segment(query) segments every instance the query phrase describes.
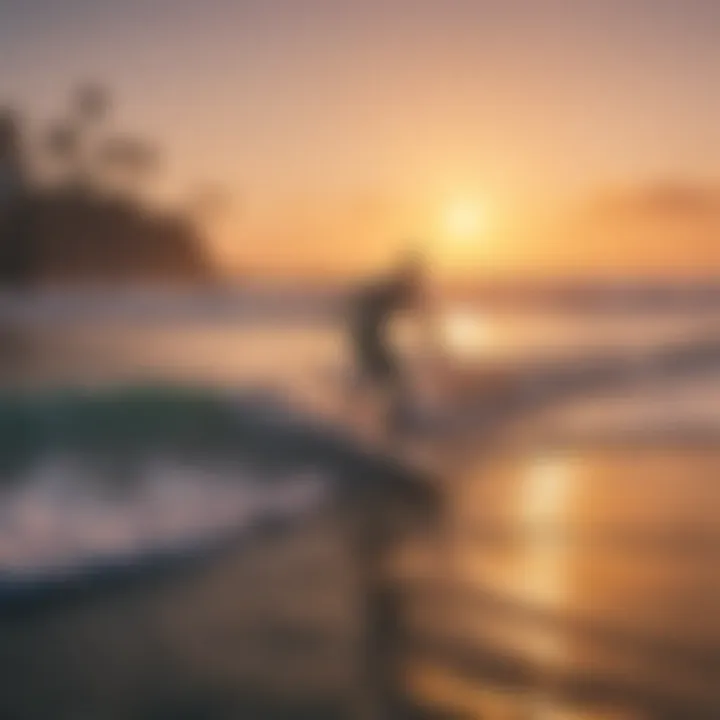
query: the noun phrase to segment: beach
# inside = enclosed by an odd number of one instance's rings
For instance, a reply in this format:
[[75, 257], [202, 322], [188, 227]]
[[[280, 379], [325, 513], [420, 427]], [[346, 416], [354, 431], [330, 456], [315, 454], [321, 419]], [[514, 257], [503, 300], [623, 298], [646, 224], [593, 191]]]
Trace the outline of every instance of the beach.
[[[225, 408], [248, 402], [314, 428], [317, 437], [330, 437], [327, 420], [340, 435], [358, 436], [341, 392], [344, 363], [342, 332], [328, 308], [283, 313], [282, 303], [254, 320], [246, 302], [187, 299], [184, 311], [162, 312], [162, 303], [146, 299], [138, 311], [102, 315], [99, 303], [76, 300], [64, 321], [62, 301], [14, 306], [13, 322], [25, 339], [23, 360], [7, 370], [9, 428], [25, 417], [19, 452], [4, 458], [6, 486], [31, 509], [19, 535], [3, 520], [3, 573], [19, 566], [26, 572], [88, 557], [115, 568], [99, 583], [85, 583], [64, 595], [71, 574], [58, 572], [53, 592], [42, 590], [29, 603], [7, 602], [2, 614], [3, 718], [345, 717], [375, 693], [361, 667], [369, 633], [367, 600], [382, 590], [368, 585], [367, 562], [396, 593], [392, 602], [392, 690], [412, 712], [445, 712], [448, 717], [658, 718], [714, 717], [720, 702], [716, 687], [720, 621], [715, 610], [720, 589], [714, 574], [718, 556], [714, 390], [718, 378], [712, 373], [588, 396], [577, 390], [556, 407], [551, 402], [532, 420], [490, 445], [466, 428], [461, 448], [437, 444], [432, 472], [444, 502], [438, 519], [409, 522], [389, 497], [382, 470], [373, 471], [373, 492], [360, 504], [352, 493], [332, 491], [339, 477], [325, 476], [323, 488], [296, 496], [298, 505], [275, 503], [258, 488], [273, 482], [286, 499], [318, 471], [318, 459], [336, 453], [334, 440], [277, 465], [277, 452], [240, 441], [250, 425], [234, 428]], [[466, 390], [486, 357], [507, 364], [612, 352], [634, 356], [645, 347], [663, 346], [712, 330], [712, 315], [625, 319], [524, 317], [500, 321], [477, 309], [477, 325], [464, 305], [463, 335], [453, 349]], [[185, 559], [167, 569], [127, 573], [160, 542]], [[398, 530], [371, 551], [361, 542], [379, 521]], [[583, 343], [576, 326], [590, 321], [606, 329], [591, 347]], [[229, 542], [206, 545], [214, 531], [246, 528]], [[124, 493], [94, 496], [93, 471], [101, 486], [125, 488]], [[162, 474], [164, 491], [151, 511], [149, 490]], [[277, 438], [287, 437], [287, 425], [278, 424]]]

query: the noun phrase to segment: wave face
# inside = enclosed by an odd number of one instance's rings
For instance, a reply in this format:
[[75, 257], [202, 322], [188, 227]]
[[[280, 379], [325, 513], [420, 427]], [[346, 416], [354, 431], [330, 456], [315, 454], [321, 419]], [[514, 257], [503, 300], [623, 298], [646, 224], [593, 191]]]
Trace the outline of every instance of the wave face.
[[240, 396], [192, 387], [147, 386], [110, 389], [31, 392], [5, 391], [0, 396], [0, 554], [0, 583], [69, 572], [89, 563], [100, 564], [122, 557], [126, 563], [157, 549], [192, 548], [241, 531], [267, 519], [295, 517], [319, 506], [324, 496], [330, 474], [295, 453], [297, 433], [310, 432], [268, 397]]
[[149, 386], [99, 390], [54, 390], [43, 392], [27, 392], [7, 390], [0, 394], [0, 431], [4, 440], [0, 447], [0, 467], [5, 478], [35, 459], [39, 453], [56, 450], [100, 454], [112, 453], [118, 456], [155, 449], [212, 451], [221, 448], [231, 448], [236, 437], [238, 415], [237, 408], [219, 393], [201, 389], [163, 386]]

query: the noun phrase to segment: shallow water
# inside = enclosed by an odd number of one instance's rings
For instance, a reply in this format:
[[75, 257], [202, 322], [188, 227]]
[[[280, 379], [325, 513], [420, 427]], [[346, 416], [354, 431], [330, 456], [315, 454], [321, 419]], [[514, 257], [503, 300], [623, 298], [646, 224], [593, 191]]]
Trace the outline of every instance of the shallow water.
[[[448, 517], [441, 533], [422, 533], [401, 546], [392, 567], [397, 584], [408, 590], [401, 614], [415, 638], [406, 648], [404, 679], [409, 696], [463, 717], [674, 717], [717, 717], [720, 658], [720, 585], [715, 572], [720, 556], [718, 475], [720, 450], [678, 442], [679, 428], [720, 430], [715, 397], [720, 374], [571, 401], [540, 413], [517, 438], [488, 457], [486, 446], [448, 452]], [[306, 509], [309, 526], [274, 545], [276, 573], [260, 580], [243, 560], [220, 566], [215, 581], [195, 577], [178, 595], [180, 607], [190, 608], [195, 593], [202, 598], [187, 615], [200, 625], [215, 613], [218, 627], [193, 651], [176, 625], [163, 636], [189, 664], [177, 677], [192, 677], [209, 695], [226, 693], [241, 680], [269, 687], [292, 667], [301, 676], [302, 664], [286, 646], [260, 645], [255, 666], [239, 643], [220, 652], [221, 638], [236, 623], [251, 627], [264, 605], [272, 620], [295, 614], [294, 634], [320, 629], [337, 640], [333, 650], [344, 657], [343, 683], [351, 673], [349, 656], [358, 610], [345, 587], [353, 558], [332, 555], [344, 541], [336, 519], [316, 527], [313, 512], [322, 506], [325, 479], [274, 469], [272, 489], [257, 462], [249, 464], [223, 411], [217, 414], [214, 397], [229, 399], [240, 386], [312, 412], [342, 419], [347, 362], [342, 334], [324, 304], [289, 312], [287, 302], [272, 304], [272, 322], [245, 300], [142, 299], [128, 305], [77, 296], [56, 305], [49, 301], [3, 309], [10, 330], [3, 355], [5, 385], [31, 392], [0, 410], [4, 431], [0, 542], [0, 570], [13, 572], [68, 567], [90, 558], [137, 553], [159, 545], [195, 542], [266, 515], [297, 519]], [[466, 305], [449, 312], [444, 353], [460, 376], [486, 358], [512, 362], [612, 350], [632, 356], [642, 349], [715, 332], [713, 315], [637, 316], [493, 316]], [[304, 583], [291, 577], [300, 538], [318, 537], [308, 560], [323, 581]], [[140, 383], [174, 383], [175, 389], [152, 403], [128, 401], [123, 386]], [[108, 386], [121, 388], [99, 416], [77, 410]], [[634, 445], [610, 442], [649, 427], [665, 432], [664, 439]], [[74, 621], [87, 634], [85, 657], [101, 652], [103, 632], [93, 634], [79, 615]], [[149, 600], [153, 627], [175, 602], [166, 596]], [[311, 613], [325, 602], [342, 604], [342, 621], [324, 623], [323, 613]], [[327, 659], [314, 665], [324, 694], [335, 681]], [[110, 627], [133, 627], [132, 610], [108, 614]], [[409, 342], [404, 349], [420, 373], [419, 350]], [[282, 610], [258, 600], [267, 591]], [[254, 607], [233, 616], [232, 603]], [[50, 400], [52, 393], [70, 387], [63, 399]], [[213, 671], [199, 672], [203, 653]], [[111, 702], [111, 687], [94, 707]], [[21, 632], [16, 647], [33, 646]], [[112, 672], [132, 673], [122, 662]], [[57, 664], [68, 661], [58, 649]]]
[[[553, 702], [539, 717], [595, 717], [591, 712], [615, 712], [599, 717], [657, 717], [662, 709], [671, 716], [692, 717], [718, 710], [720, 670], [720, 585], [715, 568], [720, 560], [719, 501], [720, 452], [716, 450], [646, 448], [519, 453], [484, 464], [455, 486], [447, 531], [439, 547], [407, 548], [406, 571], [418, 583], [412, 612], [415, 631], [429, 635], [428, 653], [415, 662], [424, 670], [415, 688], [428, 702], [457, 708], [468, 702], [473, 686], [490, 693], [475, 709], [480, 717], [504, 694], [503, 704], [520, 712], [524, 702]], [[480, 648], [490, 653], [495, 664], [482, 656]]]

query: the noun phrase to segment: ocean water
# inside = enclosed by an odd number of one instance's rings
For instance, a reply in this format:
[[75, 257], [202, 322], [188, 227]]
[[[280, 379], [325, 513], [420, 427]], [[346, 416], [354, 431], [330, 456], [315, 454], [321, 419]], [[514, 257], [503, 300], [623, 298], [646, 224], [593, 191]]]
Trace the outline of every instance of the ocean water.
[[[720, 335], [720, 315], [710, 311], [619, 313], [499, 310], [448, 301], [441, 311], [441, 342], [426, 348], [400, 327], [398, 340], [419, 395], [450, 414], [460, 402], [479, 405], [493, 379], [525, 368], [568, 367], [611, 355], [638, 380], [585, 393], [582, 387], [529, 413], [491, 452], [480, 440], [486, 427], [464, 426], [462, 452], [444, 437], [433, 468], [447, 466], [448, 517], [442, 533], [416, 536], [400, 546], [390, 565], [410, 596], [403, 615], [416, 640], [404, 655], [406, 693], [428, 707], [444, 708], [451, 717], [713, 717], [720, 704], [720, 585], [715, 572], [720, 555], [718, 469], [720, 367], [670, 375], [650, 373], [654, 353], [681, 343], [707, 342]], [[231, 585], [240, 606], [267, 581], [278, 598], [291, 593], [298, 602], [282, 611], [297, 615], [297, 606], [324, 606], [307, 585], [293, 586], [293, 559], [318, 531], [321, 554], [338, 541], [326, 527], [330, 496], [338, 478], [297, 451], [279, 463], [289, 418], [323, 436], [324, 421], [357, 435], [361, 408], [347, 397], [350, 368], [338, 299], [333, 293], [107, 293], [95, 291], [0, 298], [2, 328], [0, 432], [0, 595], [16, 585], [52, 576], [55, 582], [98, 564], [133, 563], [159, 550], [186, 554], [273, 520], [306, 529], [260, 565], [276, 568], [272, 579]], [[324, 561], [317, 586], [336, 602], [350, 559]], [[238, 440], [257, 419], [278, 417], [277, 435]], [[288, 672], [287, 648], [268, 665], [262, 684]], [[215, 680], [224, 693], [229, 671], [219, 662]], [[218, 613], [214, 595], [196, 605]], [[324, 625], [322, 615], [298, 624]], [[323, 659], [323, 678], [335, 677]]]

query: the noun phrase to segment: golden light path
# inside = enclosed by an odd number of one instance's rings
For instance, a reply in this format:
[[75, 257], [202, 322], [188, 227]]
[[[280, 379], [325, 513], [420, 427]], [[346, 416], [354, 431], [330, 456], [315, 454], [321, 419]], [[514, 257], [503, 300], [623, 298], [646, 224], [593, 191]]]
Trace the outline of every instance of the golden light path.
[[[545, 607], [556, 607], [566, 601], [568, 590], [568, 567], [569, 559], [567, 547], [564, 543], [549, 542], [549, 537], [544, 536], [544, 531], [560, 533], [571, 503], [571, 492], [574, 486], [575, 476], [572, 458], [561, 455], [549, 455], [534, 458], [527, 469], [519, 498], [518, 509], [519, 523], [529, 529], [535, 528], [540, 531], [540, 537], [534, 537], [532, 531], [525, 550], [522, 564], [519, 570], [525, 596]], [[551, 631], [538, 633], [529, 642], [540, 660], [560, 660], [564, 654], [564, 643], [557, 633]]]

